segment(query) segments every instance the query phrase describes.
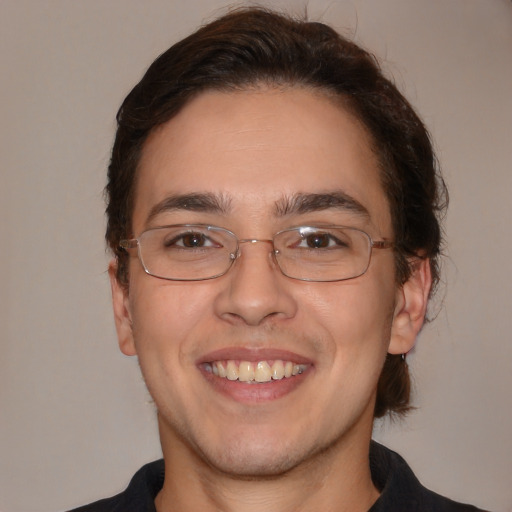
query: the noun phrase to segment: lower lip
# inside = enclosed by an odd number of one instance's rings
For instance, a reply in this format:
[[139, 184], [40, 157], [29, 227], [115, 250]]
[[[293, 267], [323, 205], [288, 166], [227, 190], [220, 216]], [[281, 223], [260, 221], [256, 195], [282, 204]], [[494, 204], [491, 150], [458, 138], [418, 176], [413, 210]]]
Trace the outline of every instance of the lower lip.
[[201, 368], [200, 369], [203, 375], [216, 392], [218, 392], [236, 401], [243, 403], [259, 403], [273, 401], [284, 397], [292, 392], [303, 383], [311, 371], [310, 367], [302, 373], [294, 376], [262, 383], [252, 383], [236, 381], [232, 381], [226, 378], [219, 377]]

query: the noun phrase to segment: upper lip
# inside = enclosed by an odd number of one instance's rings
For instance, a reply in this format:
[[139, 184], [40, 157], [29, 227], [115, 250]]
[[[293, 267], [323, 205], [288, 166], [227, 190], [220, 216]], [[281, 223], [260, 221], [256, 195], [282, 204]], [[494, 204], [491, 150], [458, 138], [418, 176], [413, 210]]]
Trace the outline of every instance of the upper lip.
[[235, 347], [226, 347], [212, 351], [202, 356], [198, 359], [197, 364], [211, 363], [215, 361], [234, 360], [256, 362], [268, 360], [277, 360], [290, 361], [296, 364], [312, 364], [311, 359], [291, 351], [273, 348], [259, 348]]

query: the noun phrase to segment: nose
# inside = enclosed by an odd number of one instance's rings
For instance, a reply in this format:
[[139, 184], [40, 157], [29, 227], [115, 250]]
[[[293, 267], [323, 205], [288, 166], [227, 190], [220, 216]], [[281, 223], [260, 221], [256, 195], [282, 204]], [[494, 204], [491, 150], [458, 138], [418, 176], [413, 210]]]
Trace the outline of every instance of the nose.
[[291, 280], [282, 275], [273, 257], [273, 246], [271, 240], [259, 240], [247, 239], [239, 241], [240, 247], [237, 259], [228, 273], [221, 278], [226, 284], [222, 291], [218, 296], [215, 305], [217, 314], [230, 322], [242, 322], [253, 327], [280, 318], [292, 318], [296, 312], [296, 302], [291, 292]]

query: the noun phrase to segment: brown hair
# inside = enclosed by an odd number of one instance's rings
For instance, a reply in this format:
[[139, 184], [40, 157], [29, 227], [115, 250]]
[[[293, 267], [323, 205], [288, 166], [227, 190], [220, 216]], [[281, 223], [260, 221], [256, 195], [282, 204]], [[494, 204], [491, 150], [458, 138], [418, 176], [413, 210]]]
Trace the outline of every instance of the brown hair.
[[[444, 184], [439, 172], [427, 130], [411, 106], [394, 85], [383, 75], [376, 58], [323, 23], [298, 20], [263, 8], [246, 8], [234, 11], [208, 24], [173, 46], [155, 60], [142, 79], [127, 96], [117, 114], [118, 126], [108, 173], [107, 196], [107, 241], [118, 261], [118, 280], [127, 285], [127, 255], [119, 246], [120, 240], [131, 236], [131, 221], [137, 167], [145, 141], [152, 130], [171, 119], [193, 98], [205, 90], [236, 91], [261, 85], [310, 87], [336, 97], [363, 123], [371, 137], [381, 168], [381, 181], [389, 202], [396, 245], [395, 253], [397, 281], [404, 283], [410, 275], [410, 257], [430, 258], [434, 289], [439, 279], [438, 261], [441, 241], [440, 217], [446, 205], [447, 196]], [[403, 413], [409, 409], [410, 381], [407, 366], [400, 357], [388, 354], [378, 386], [375, 416], [380, 417], [388, 412]]]

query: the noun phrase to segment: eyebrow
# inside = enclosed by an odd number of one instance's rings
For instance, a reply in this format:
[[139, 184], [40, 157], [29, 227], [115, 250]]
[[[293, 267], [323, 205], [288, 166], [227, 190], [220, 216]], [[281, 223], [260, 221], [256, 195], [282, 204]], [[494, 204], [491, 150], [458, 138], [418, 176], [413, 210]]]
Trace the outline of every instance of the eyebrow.
[[170, 195], [152, 207], [147, 217], [146, 223], [149, 224], [154, 218], [160, 214], [173, 211], [182, 210], [196, 212], [200, 212], [222, 214], [227, 214], [231, 209], [231, 201], [225, 195], [208, 193], [192, 193], [190, 194], [184, 194]]
[[[346, 211], [365, 217], [370, 217], [368, 210], [357, 200], [343, 191], [339, 190], [334, 192], [318, 193], [298, 193], [291, 196], [285, 196], [275, 202], [274, 215], [280, 217], [297, 214], [302, 214], [331, 209]], [[232, 208], [230, 198], [224, 194], [204, 193], [170, 195], [152, 207], [147, 217], [146, 224], [150, 223], [154, 218], [163, 213], [182, 210], [186, 211], [225, 215], [229, 214]]]
[[365, 217], [370, 217], [369, 211], [357, 200], [343, 191], [339, 190], [338, 191], [323, 193], [297, 193], [290, 197], [285, 197], [275, 203], [275, 214], [280, 217], [288, 215], [299, 214], [303, 214], [330, 209], [346, 211]]

